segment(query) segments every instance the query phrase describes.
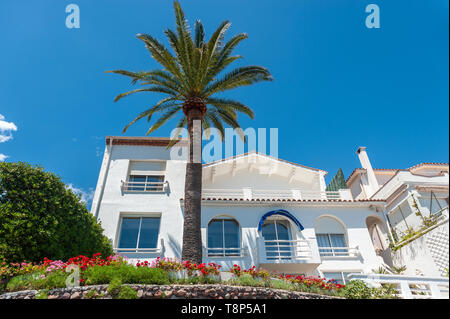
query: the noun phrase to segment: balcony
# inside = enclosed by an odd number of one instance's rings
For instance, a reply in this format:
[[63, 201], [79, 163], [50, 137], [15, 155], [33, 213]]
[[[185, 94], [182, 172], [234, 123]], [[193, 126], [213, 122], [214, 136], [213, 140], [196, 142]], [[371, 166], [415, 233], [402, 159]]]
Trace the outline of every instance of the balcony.
[[356, 258], [360, 256], [360, 253], [358, 245], [357, 247], [319, 247], [319, 253], [323, 260], [324, 259], [339, 259]]
[[126, 193], [143, 193], [141, 192], [150, 193], [157, 193], [164, 192], [166, 191], [168, 187], [168, 183], [167, 181], [163, 182], [137, 182], [121, 181], [121, 187], [123, 192]]
[[347, 276], [351, 280], [358, 279], [364, 281], [371, 286], [378, 287], [388, 285], [397, 290], [398, 297], [404, 299], [449, 299], [449, 279], [444, 277], [432, 277], [403, 275], [381, 274], [358, 274], [354, 273]]
[[347, 189], [343, 189], [338, 191], [314, 191], [294, 189], [276, 189], [266, 190], [247, 188], [243, 188], [239, 189], [203, 189], [202, 194], [202, 198], [231, 199], [254, 200], [352, 200], [351, 192]]
[[115, 254], [119, 254], [127, 257], [130, 261], [141, 259], [145, 260], [146, 259], [152, 259], [158, 257], [164, 257], [165, 247], [164, 241], [161, 237], [155, 248], [123, 248], [115, 247], [113, 250]]
[[203, 251], [203, 255], [207, 257], [212, 259], [217, 258], [232, 258], [230, 259], [242, 258], [249, 255], [246, 248], [240, 247], [242, 248], [204, 248]]
[[318, 248], [315, 240], [302, 239], [290, 240], [266, 240], [262, 237], [258, 237], [257, 240], [258, 252], [257, 250], [259, 264], [264, 268], [268, 270], [276, 270], [280, 272], [293, 273], [308, 273], [314, 270], [321, 262]]

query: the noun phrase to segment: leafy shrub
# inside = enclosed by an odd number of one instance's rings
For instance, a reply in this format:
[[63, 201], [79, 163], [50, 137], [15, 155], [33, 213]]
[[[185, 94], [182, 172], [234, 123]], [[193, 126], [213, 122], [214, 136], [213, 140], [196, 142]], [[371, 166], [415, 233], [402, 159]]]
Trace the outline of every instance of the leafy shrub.
[[256, 279], [251, 275], [247, 273], [243, 274], [238, 277], [229, 280], [230, 285], [245, 286], [259, 287], [263, 287], [266, 285], [264, 281], [260, 279]]
[[109, 284], [113, 279], [117, 278], [120, 279], [122, 283], [133, 284], [169, 284], [169, 277], [167, 273], [161, 269], [144, 267], [138, 267], [128, 264], [122, 264], [118, 265], [91, 267], [85, 270], [82, 275], [86, 285]]
[[118, 299], [137, 299], [137, 292], [130, 287], [128, 286], [121, 286], [120, 291], [118, 297]]
[[0, 260], [4, 258], [7, 262], [40, 261], [45, 257], [64, 260], [80, 254], [90, 255], [96, 252], [100, 252], [106, 256], [112, 253], [111, 243], [102, 233], [102, 227], [88, 211], [85, 203], [81, 202], [81, 198], [66, 187], [61, 178], [50, 172], [44, 172], [43, 168], [21, 162], [15, 163], [0, 162]]
[[348, 299], [394, 299], [398, 298], [396, 289], [391, 285], [386, 285], [376, 288], [369, 287], [364, 281], [360, 280], [352, 280], [338, 293]]
[[296, 288], [294, 285], [282, 280], [279, 280], [273, 279], [269, 281], [269, 286], [272, 288], [276, 289], [291, 290], [296, 290]]
[[66, 279], [68, 274], [62, 271], [58, 271], [46, 275], [41, 272], [37, 272], [32, 274], [22, 275], [17, 276], [12, 278], [8, 283], [6, 287], [6, 291], [14, 291], [27, 290], [31, 289], [38, 290], [44, 289], [48, 290], [56, 288], [61, 288], [66, 287]]

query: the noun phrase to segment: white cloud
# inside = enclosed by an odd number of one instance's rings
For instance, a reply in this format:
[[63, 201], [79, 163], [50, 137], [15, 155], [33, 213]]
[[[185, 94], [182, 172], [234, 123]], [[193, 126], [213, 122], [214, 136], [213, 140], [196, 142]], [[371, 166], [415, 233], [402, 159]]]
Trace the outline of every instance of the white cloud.
[[5, 121], [5, 117], [1, 114], [0, 115], [0, 143], [6, 142], [12, 138], [11, 132], [13, 131], [17, 131], [17, 127], [13, 122], [9, 122]]
[[[12, 139], [12, 133], [13, 131], [17, 131], [17, 127], [13, 122], [9, 122], [5, 121], [5, 117], [1, 114], [0, 115], [0, 143], [2, 143], [6, 142], [11, 139]], [[0, 161], [4, 161], [8, 156], [5, 155], [0, 153]]]
[[92, 200], [94, 196], [94, 189], [90, 187], [88, 191], [82, 190], [84, 189], [74, 187], [72, 183], [66, 185], [66, 188], [71, 190], [76, 194], [82, 195], [81, 196], [81, 200], [87, 204], [89, 204]]

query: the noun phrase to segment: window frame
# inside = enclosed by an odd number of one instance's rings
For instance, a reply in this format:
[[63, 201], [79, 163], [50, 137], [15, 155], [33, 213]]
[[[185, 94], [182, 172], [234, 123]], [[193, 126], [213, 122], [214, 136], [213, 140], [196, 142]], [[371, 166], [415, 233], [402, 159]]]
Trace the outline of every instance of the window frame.
[[[123, 250], [128, 251], [132, 253], [145, 252], [157, 252], [160, 247], [159, 247], [161, 228], [161, 215], [136, 215], [124, 215], [120, 216], [120, 222], [119, 222], [117, 238], [115, 250], [119, 251]], [[156, 247], [146, 248], [139, 248], [139, 242], [141, 233], [142, 223], [142, 218], [151, 218], [158, 219], [159, 221], [156, 243]], [[120, 239], [121, 239], [123, 220], [126, 218], [134, 218], [139, 219], [139, 223], [138, 234], [136, 242], [136, 248], [129, 247], [131, 248], [120, 247]]]
[[327, 278], [325, 274], [327, 273], [331, 273], [338, 274], [341, 276], [342, 284], [345, 285], [346, 285], [348, 281], [345, 275], [344, 274], [356, 273], [360, 274], [363, 272], [360, 270], [350, 271], [332, 270], [325, 270], [327, 271], [322, 271], [322, 276], [328, 280], [334, 279], [338, 279], [336, 277], [328, 279]]
[[[218, 216], [211, 219], [208, 223], [206, 229], [207, 232], [206, 237], [206, 253], [207, 257], [214, 258], [242, 257], [243, 255], [241, 228], [240, 224], [235, 218], [226, 216]], [[226, 247], [225, 240], [225, 225], [224, 220], [234, 221], [237, 225], [238, 231], [238, 247]], [[209, 247], [209, 227], [211, 223], [219, 220], [221, 221], [222, 227], [222, 247]], [[213, 252], [210, 252], [210, 250], [214, 250], [218, 251], [217, 253]], [[227, 250], [232, 250], [237, 252], [227, 252]]]
[[[350, 249], [346, 236], [346, 234], [342, 233], [316, 233], [316, 239], [320, 256], [323, 257], [349, 257], [350, 255]], [[340, 235], [342, 236], [346, 246], [342, 247], [338, 246], [333, 246], [333, 243], [331, 239], [331, 235]], [[318, 243], [317, 238], [319, 235], [324, 236], [326, 235], [329, 243], [331, 245], [328, 247], [323, 247], [319, 246], [319, 241]], [[327, 250], [328, 251], [322, 252], [321, 253], [321, 249]], [[335, 251], [337, 248], [338, 252]]]

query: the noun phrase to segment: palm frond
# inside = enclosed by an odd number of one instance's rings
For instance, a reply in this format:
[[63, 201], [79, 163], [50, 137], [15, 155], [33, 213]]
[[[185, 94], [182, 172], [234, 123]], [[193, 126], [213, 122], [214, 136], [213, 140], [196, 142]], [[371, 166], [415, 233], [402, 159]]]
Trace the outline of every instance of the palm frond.
[[266, 68], [259, 66], [247, 66], [238, 68], [224, 75], [222, 79], [215, 81], [206, 88], [205, 89], [205, 94], [209, 96], [215, 93], [235, 88], [242, 86], [249, 85], [262, 81], [272, 81], [273, 79], [270, 73]]
[[230, 100], [232, 99], [215, 98], [209, 97], [206, 101], [207, 104], [210, 104], [217, 108], [233, 109], [234, 110], [243, 113], [247, 115], [252, 119], [254, 118], [254, 114], [252, 110], [247, 106], [243, 104], [238, 101]]

